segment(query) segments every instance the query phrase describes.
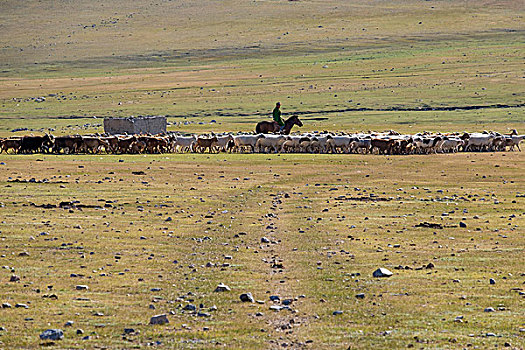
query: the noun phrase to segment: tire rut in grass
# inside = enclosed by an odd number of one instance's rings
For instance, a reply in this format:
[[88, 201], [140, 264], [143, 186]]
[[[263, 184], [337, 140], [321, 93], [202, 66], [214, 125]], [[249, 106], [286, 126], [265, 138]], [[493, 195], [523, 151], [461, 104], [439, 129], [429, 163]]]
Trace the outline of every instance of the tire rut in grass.
[[288, 253], [291, 249], [284, 238], [286, 222], [279, 217], [279, 213], [283, 208], [289, 195], [285, 193], [280, 192], [276, 194], [269, 194], [272, 199], [270, 213], [263, 216], [264, 230], [264, 236], [261, 240], [261, 246], [264, 252], [264, 256], [263, 260], [267, 265], [269, 278], [268, 278], [270, 297], [270, 312], [266, 319], [271, 340], [269, 340], [271, 347], [294, 348], [301, 348], [306, 347], [305, 343], [298, 340], [294, 334], [295, 328], [300, 327], [303, 322], [299, 319], [297, 310], [295, 308], [298, 298], [292, 295], [294, 289], [290, 285], [290, 279], [288, 273], [291, 261], [288, 257]]

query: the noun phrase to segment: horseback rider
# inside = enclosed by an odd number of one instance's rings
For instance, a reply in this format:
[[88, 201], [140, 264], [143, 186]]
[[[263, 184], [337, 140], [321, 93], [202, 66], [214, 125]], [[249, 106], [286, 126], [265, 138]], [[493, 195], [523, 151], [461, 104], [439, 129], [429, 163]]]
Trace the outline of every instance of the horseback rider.
[[280, 129], [280, 131], [282, 131], [285, 125], [285, 124], [282, 118], [281, 119], [280, 102], [278, 102], [277, 101], [276, 106], [273, 110], [272, 115], [273, 113], [273, 120], [279, 125]]

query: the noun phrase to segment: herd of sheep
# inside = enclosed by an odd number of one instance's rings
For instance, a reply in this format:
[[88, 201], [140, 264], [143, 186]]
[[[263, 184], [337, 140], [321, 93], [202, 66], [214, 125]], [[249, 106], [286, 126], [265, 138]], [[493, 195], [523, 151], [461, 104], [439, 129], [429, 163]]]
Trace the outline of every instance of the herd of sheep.
[[519, 144], [525, 137], [514, 130], [508, 135], [495, 132], [467, 133], [436, 133], [400, 134], [394, 131], [375, 133], [309, 133], [293, 135], [265, 134], [229, 134], [185, 135], [170, 133], [163, 135], [130, 135], [54, 136], [46, 134], [42, 136], [31, 135], [13, 138], [0, 138], [0, 152], [13, 153], [52, 153], [56, 154], [93, 153], [133, 154], [187, 152], [240, 152], [263, 153], [362, 153], [385, 154], [416, 154], [449, 153], [464, 151], [502, 151], [520, 149]]

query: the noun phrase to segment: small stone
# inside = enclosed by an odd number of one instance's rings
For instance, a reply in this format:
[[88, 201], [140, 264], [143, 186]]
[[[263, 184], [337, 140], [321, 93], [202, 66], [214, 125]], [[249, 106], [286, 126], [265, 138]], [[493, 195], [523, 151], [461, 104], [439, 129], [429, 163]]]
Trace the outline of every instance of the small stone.
[[23, 308], [27, 309], [30, 307], [26, 304], [20, 303], [16, 303], [18, 304], [15, 304], [15, 308]]
[[393, 275], [393, 273], [387, 269], [385, 268], [379, 268], [373, 272], [373, 277], [379, 278], [380, 277], [389, 277]]
[[76, 285], [75, 288], [77, 290], [87, 290], [90, 288], [86, 285]]
[[10, 278], [10, 282], [15, 282], [20, 281], [20, 277], [16, 275], [12, 275]]
[[240, 300], [243, 302], [248, 302], [253, 303], [255, 301], [251, 293], [250, 292], [248, 293], [244, 293], [240, 295]]
[[270, 240], [268, 238], [264, 237], [261, 238], [261, 243], [270, 243]]
[[135, 329], [131, 328], [124, 328], [124, 334], [128, 334], [135, 333]]
[[187, 304], [183, 309], [183, 310], [188, 311], [196, 311], [197, 309], [197, 307], [195, 305], [191, 304]]
[[460, 222], [459, 225], [459, 227], [464, 228], [468, 227], [467, 226], [467, 224], [463, 222]]
[[69, 327], [73, 325], [74, 323], [74, 321], [67, 321], [64, 326], [67, 327]]
[[364, 293], [360, 293], [355, 296], [355, 297], [359, 299], [363, 299], [365, 298], [365, 294]]
[[59, 340], [63, 338], [64, 336], [63, 331], [60, 329], [48, 329], [41, 333], [39, 337], [40, 337], [41, 340]]
[[2, 303], [2, 308], [12, 308], [12, 305], [10, 303], [4, 302], [6, 303]]
[[150, 323], [151, 325], [160, 324], [165, 324], [169, 323], [169, 321], [166, 314], [159, 314], [161, 315], [156, 315], [152, 317], [151, 316]]
[[490, 278], [489, 281], [490, 284], [492, 285], [496, 284], [496, 281], [492, 278]]
[[280, 301], [280, 297], [275, 295], [273, 295], [268, 298], [272, 301]]
[[334, 311], [332, 314], [335, 315], [339, 315], [343, 314], [343, 311], [339, 310]]
[[493, 312], [496, 310], [492, 307], [487, 307], [489, 308], [485, 308], [484, 311], [485, 312]]
[[84, 331], [81, 329], [77, 329], [76, 332], [77, 335], [81, 335], [84, 334]]
[[226, 285], [222, 283], [220, 283], [216, 288], [214, 291], [217, 292], [224, 292], [232, 290]]
[[197, 315], [199, 317], [211, 317], [211, 314], [204, 312], [198, 312]]

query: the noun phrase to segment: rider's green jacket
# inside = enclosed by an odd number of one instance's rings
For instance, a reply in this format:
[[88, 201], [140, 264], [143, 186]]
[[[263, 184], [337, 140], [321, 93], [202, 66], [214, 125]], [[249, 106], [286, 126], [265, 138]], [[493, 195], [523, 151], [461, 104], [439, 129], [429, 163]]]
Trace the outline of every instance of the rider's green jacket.
[[279, 108], [275, 107], [273, 111], [273, 120], [279, 124], [280, 126], [284, 126], [284, 122], [281, 117], [281, 112]]

